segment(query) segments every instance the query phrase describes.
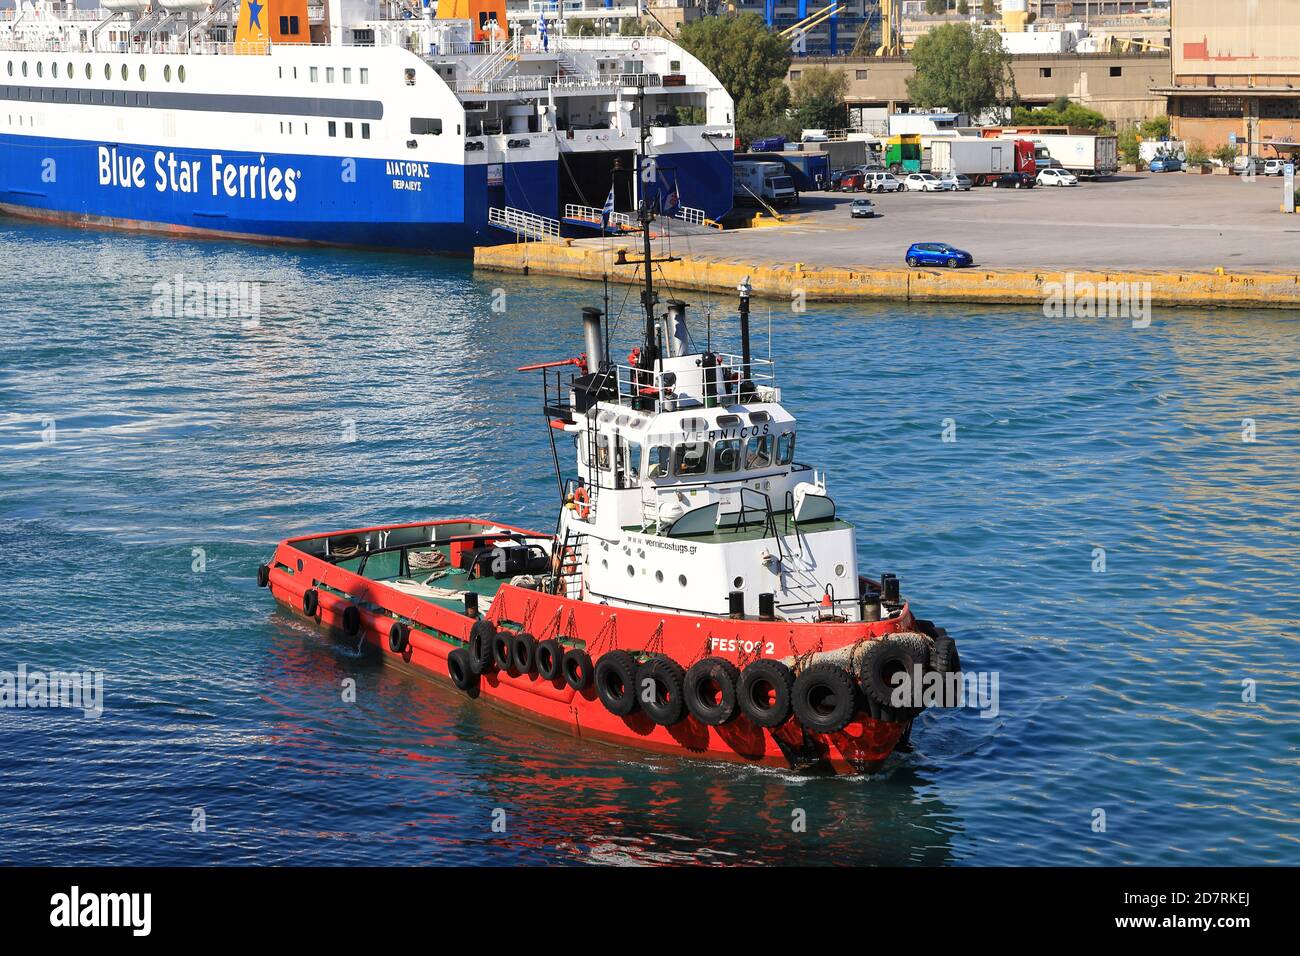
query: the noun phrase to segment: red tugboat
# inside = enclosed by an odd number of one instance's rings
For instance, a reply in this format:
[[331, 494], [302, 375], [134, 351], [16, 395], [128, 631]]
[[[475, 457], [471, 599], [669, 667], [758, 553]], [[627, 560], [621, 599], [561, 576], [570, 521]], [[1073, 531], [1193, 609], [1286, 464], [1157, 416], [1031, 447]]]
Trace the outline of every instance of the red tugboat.
[[[942, 629], [914, 617], [892, 573], [873, 580], [859, 575], [854, 528], [838, 514], [822, 475], [795, 460], [796, 420], [782, 405], [771, 362], [751, 357], [748, 285], [740, 287], [740, 355], [694, 350], [683, 303], [673, 300], [660, 313], [652, 283], [649, 201], [642, 200], [644, 337], [626, 364], [611, 364], [600, 310], [584, 309], [585, 356], [522, 369], [540, 370], [561, 501], [553, 535], [475, 518], [364, 528], [285, 540], [257, 576], [278, 601], [324, 627], [378, 646], [389, 662], [444, 678], [465, 694], [574, 735], [658, 751], [774, 765], [803, 771], [872, 772], [906, 742], [919, 707], [896, 696], [900, 679], [935, 671], [951, 683], [961, 669], [955, 645]], [[572, 437], [578, 477], [566, 481], [560, 467], [559, 436]]]

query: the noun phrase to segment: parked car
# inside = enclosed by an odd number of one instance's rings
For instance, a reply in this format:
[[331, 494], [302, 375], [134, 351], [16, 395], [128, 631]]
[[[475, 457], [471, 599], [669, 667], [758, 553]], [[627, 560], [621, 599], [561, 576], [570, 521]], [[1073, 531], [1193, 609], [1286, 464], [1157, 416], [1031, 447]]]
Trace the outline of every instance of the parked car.
[[1269, 176], [1283, 176], [1285, 173], [1285, 161], [1279, 158], [1265, 159], [1262, 175]]
[[855, 167], [853, 167], [865, 173], [879, 172], [883, 172], [887, 171], [885, 166], [875, 161], [874, 163], [860, 164]]
[[921, 242], [912, 244], [907, 251], [906, 261], [909, 266], [915, 267], [925, 265], [943, 266], [949, 268], [967, 267], [973, 265], [973, 258], [971, 254], [946, 243]]
[[1075, 175], [1063, 169], [1050, 168], [1037, 172], [1037, 181], [1038, 185], [1068, 186], [1077, 186], [1079, 181]]
[[856, 169], [841, 169], [832, 173], [830, 190], [844, 192], [859, 192], [865, 190], [865, 176]]
[[1154, 173], [1169, 172], [1176, 172], [1182, 169], [1182, 161], [1177, 157], [1169, 156], [1171, 157], [1158, 157], [1152, 160], [1148, 168], [1150, 172]]
[[1237, 175], [1250, 174], [1248, 173], [1258, 174], [1263, 171], [1264, 161], [1257, 157], [1237, 156], [1233, 162], [1233, 170]]
[[956, 191], [971, 191], [973, 183], [969, 178], [961, 174], [955, 174], [950, 173], [941, 177], [941, 182], [948, 184], [949, 188]]
[[1013, 188], [1017, 189], [1032, 188], [1036, 185], [1036, 180], [1027, 174], [1019, 172], [1003, 174], [992, 181], [993, 188]]
[[762, 152], [778, 152], [785, 149], [786, 141], [784, 136], [774, 136], [755, 140], [751, 145], [751, 152], [761, 153]]
[[879, 193], [900, 191], [905, 188], [903, 182], [891, 173], [882, 169], [865, 173], [865, 188], [869, 191]]
[[945, 184], [937, 177], [928, 173], [912, 173], [905, 178], [904, 183], [909, 191], [949, 191], [954, 187]]
[[852, 201], [850, 205], [850, 215], [852, 219], [863, 218], [873, 218], [876, 214], [876, 209], [871, 200], [864, 198], [857, 198]]

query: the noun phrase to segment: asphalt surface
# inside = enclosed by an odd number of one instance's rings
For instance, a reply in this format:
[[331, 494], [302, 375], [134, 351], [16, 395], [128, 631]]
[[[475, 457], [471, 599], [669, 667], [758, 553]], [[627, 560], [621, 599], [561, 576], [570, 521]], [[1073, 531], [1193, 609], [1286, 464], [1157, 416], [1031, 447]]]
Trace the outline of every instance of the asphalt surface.
[[1235, 176], [1123, 173], [1112, 178], [1071, 187], [1041, 187], [1021, 191], [978, 187], [968, 192], [871, 194], [879, 215], [872, 219], [850, 220], [848, 206], [858, 194], [810, 193], [782, 226], [724, 231], [673, 229], [672, 252], [677, 255], [716, 257], [758, 264], [803, 264], [806, 268], [902, 266], [907, 245], [916, 241], [946, 241], [973, 253], [977, 266], [994, 269], [1169, 271], [1291, 271], [1300, 268], [1300, 216], [1281, 215], [1282, 178], [1273, 177], [1244, 181]]

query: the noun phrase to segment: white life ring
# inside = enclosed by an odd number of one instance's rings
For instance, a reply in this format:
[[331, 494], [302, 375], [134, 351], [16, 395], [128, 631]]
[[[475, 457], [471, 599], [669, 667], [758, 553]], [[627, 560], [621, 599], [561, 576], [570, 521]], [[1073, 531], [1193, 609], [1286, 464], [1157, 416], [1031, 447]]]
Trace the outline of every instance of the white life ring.
[[640, 42], [638, 39], [634, 39], [631, 44], [631, 48], [634, 53], [640, 50]]

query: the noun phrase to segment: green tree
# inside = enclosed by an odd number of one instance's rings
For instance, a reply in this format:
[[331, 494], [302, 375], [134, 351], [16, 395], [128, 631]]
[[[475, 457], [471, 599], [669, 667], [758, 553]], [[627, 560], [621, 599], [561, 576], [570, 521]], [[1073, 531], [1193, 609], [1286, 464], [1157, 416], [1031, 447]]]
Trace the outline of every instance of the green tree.
[[1232, 166], [1238, 153], [1238, 149], [1232, 145], [1224, 144], [1215, 149], [1213, 153], [1213, 157], [1220, 165], [1227, 166]]
[[1106, 128], [1109, 124], [1105, 117], [1100, 113], [1073, 102], [1066, 97], [1061, 97], [1050, 106], [1038, 108], [1017, 107], [1013, 112], [1013, 122], [1018, 124], [1047, 126], [1062, 125], [1098, 130]]
[[763, 135], [790, 134], [795, 124], [788, 115], [790, 92], [784, 81], [792, 58], [788, 44], [769, 31], [760, 15], [748, 13], [735, 17], [704, 17], [684, 25], [678, 35], [677, 42], [709, 68], [735, 101], [735, 123], [738, 136], [745, 142]]
[[946, 13], [948, 9], [948, 0], [926, 0], [925, 9], [927, 14], [934, 15], [940, 15]]
[[968, 0], [959, 0], [957, 7], [957, 12], [963, 16], [968, 16], [970, 13], [970, 8]]
[[1140, 154], [1139, 142], [1137, 129], [1130, 125], [1120, 132], [1118, 136], [1118, 149], [1123, 163], [1130, 165], [1135, 165], [1139, 162]]
[[1014, 100], [1015, 90], [1010, 58], [1003, 48], [1001, 38], [997, 32], [965, 23], [943, 25], [921, 36], [910, 53], [916, 73], [907, 80], [908, 93], [913, 103], [924, 108], [946, 108], [976, 116], [987, 108]]
[[997, 11], [995, 0], [983, 0], [981, 8], [982, 12], [985, 16], [991, 17], [995, 15]]
[[801, 128], [826, 129], [845, 129], [848, 125], [849, 116], [845, 98], [849, 83], [845, 71], [821, 66], [814, 66], [802, 70], [800, 76], [792, 83], [792, 98], [794, 116]]
[[1160, 116], [1143, 122], [1140, 126], [1140, 135], [1145, 139], [1158, 140], [1168, 138], [1170, 134], [1170, 121], [1168, 116]]

